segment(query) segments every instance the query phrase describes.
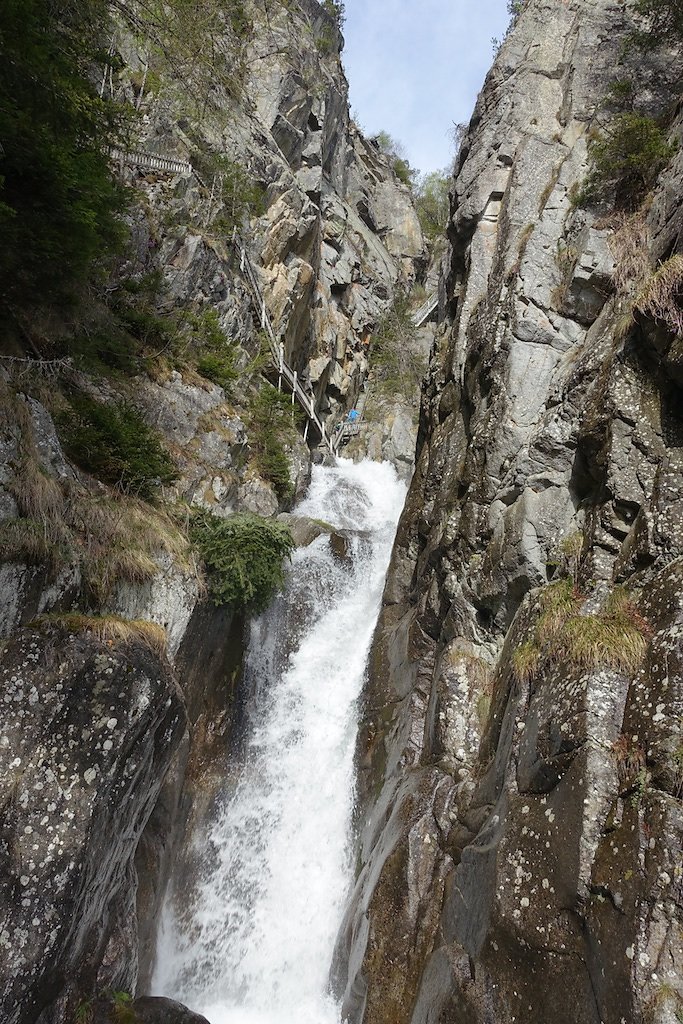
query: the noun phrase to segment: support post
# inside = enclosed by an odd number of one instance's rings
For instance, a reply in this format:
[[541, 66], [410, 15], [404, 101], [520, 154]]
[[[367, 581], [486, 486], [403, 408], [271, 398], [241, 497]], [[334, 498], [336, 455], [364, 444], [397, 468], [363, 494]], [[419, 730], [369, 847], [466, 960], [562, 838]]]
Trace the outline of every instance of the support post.
[[281, 392], [282, 388], [282, 382], [284, 363], [284, 344], [280, 342], [279, 349], [279, 363], [278, 386], [278, 391]]
[[266, 310], [265, 301], [262, 300], [261, 309], [261, 330], [265, 329], [266, 323]]
[[303, 437], [304, 443], [306, 443], [308, 435], [310, 423], [310, 419], [307, 418], [306, 421]]
[[297, 382], [297, 371], [294, 371], [293, 377], [292, 390], [292, 397], [291, 401], [293, 406], [295, 403], [295, 398]]
[[243, 274], [245, 267], [245, 250], [243, 247], [241, 250], [240, 269], [240, 270]]

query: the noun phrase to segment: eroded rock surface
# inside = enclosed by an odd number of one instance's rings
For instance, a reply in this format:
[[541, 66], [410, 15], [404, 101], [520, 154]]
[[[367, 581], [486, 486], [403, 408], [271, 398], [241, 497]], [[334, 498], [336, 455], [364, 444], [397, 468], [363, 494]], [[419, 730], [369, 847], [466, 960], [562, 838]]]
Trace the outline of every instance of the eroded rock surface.
[[[112, 928], [111, 911], [127, 886], [136, 848], [156, 801], [166, 770], [185, 727], [184, 703], [166, 661], [139, 642], [112, 646], [85, 634], [65, 636], [62, 629], [23, 630], [4, 647], [2, 668], [3, 720], [0, 747], [2, 790], [2, 1018], [13, 1024], [33, 1020], [58, 995], [65, 981], [77, 982], [97, 973]], [[130, 954], [112, 963], [101, 985], [127, 990], [135, 986], [137, 962]]]
[[[360, 740], [359, 877], [339, 942], [335, 979], [348, 1020], [365, 1024], [466, 1024], [499, 1021], [580, 1024], [672, 1021], [683, 1006], [683, 875], [681, 869], [681, 675], [679, 670], [681, 537], [679, 340], [661, 324], [636, 313], [623, 280], [623, 252], [615, 238], [622, 220], [572, 206], [571, 197], [586, 173], [588, 134], [614, 75], [632, 76], [653, 110], [661, 110], [681, 56], [657, 49], [645, 59], [620, 49], [632, 25], [630, 10], [607, 0], [528, 0], [489, 75], [466, 137], [455, 182], [442, 303], [448, 317], [439, 331], [423, 397], [417, 465], [399, 531], [374, 647]], [[599, 629], [600, 609], [628, 596], [629, 617], [647, 652], [626, 664], [604, 647], [589, 660], [569, 641], [546, 657], [557, 622], [543, 612], [563, 577], [577, 594], [571, 635]], [[679, 248], [681, 154], [662, 174], [639, 223], [640, 252], [651, 269]], [[621, 621], [614, 648], [623, 649], [628, 625]]]

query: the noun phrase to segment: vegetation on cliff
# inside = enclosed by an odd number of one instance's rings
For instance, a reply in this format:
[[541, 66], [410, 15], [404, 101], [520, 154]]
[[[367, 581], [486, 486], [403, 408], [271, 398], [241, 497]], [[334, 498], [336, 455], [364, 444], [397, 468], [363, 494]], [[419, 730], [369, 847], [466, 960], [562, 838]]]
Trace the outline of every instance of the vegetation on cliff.
[[250, 513], [240, 513], [222, 519], [207, 512], [199, 512], [194, 515], [191, 527], [191, 537], [197, 545], [208, 570], [210, 591], [216, 605], [227, 605], [257, 613], [263, 610], [284, 581], [284, 562], [289, 559], [294, 548], [293, 538], [288, 528], [282, 524]]
[[120, 140], [126, 123], [120, 108], [99, 95], [93, 78], [104, 75], [112, 60], [102, 48], [108, 7], [104, 0], [5, 0], [0, 9], [0, 38], [3, 54], [0, 70], [0, 227], [3, 242], [0, 254], [0, 306], [5, 313], [21, 314], [38, 303], [44, 305], [72, 302], [79, 288], [103, 266], [103, 257], [120, 248], [126, 234], [120, 216], [125, 204], [124, 190], [114, 181], [108, 164], [107, 147]]

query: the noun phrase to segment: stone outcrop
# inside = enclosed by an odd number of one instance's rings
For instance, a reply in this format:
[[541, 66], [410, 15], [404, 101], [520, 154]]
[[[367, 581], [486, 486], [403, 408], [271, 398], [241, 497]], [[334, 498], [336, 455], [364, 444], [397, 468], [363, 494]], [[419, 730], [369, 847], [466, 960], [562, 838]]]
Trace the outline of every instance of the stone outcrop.
[[[676, 154], [640, 215], [625, 217], [571, 203], [587, 169], [587, 143], [612, 79], [631, 77], [650, 112], [662, 112], [681, 57], [664, 47], [647, 55], [622, 49], [633, 24], [628, 8], [607, 0], [527, 0], [487, 79], [466, 138], [453, 188], [449, 256], [440, 299], [443, 316], [423, 396], [417, 466], [399, 530], [371, 663], [360, 742], [359, 877], [339, 942], [335, 979], [348, 1019], [366, 1024], [452, 1024], [517, 1020], [582, 1024], [674, 1021], [683, 1007], [681, 746], [680, 601], [681, 548], [680, 377], [677, 336], [633, 307], [647, 279], [625, 284], [625, 247], [644, 261], [647, 274], [679, 248], [682, 158]], [[616, 633], [590, 657], [574, 642], [607, 623]], [[557, 610], [558, 582], [569, 589], [571, 610]], [[623, 650], [635, 636], [640, 655], [629, 660]]]
[[[135, 935], [132, 948], [117, 948], [111, 957], [107, 945], [131, 886], [130, 865], [186, 721], [183, 701], [166, 661], [137, 638], [113, 646], [85, 634], [67, 635], [59, 628], [25, 630], [3, 650], [2, 689], [4, 706], [2, 742], [2, 991], [3, 1019], [14, 1024], [32, 1021], [61, 994], [66, 982], [76, 993], [82, 984], [129, 990], [136, 984]], [[46, 1012], [41, 1020], [55, 1019]]]

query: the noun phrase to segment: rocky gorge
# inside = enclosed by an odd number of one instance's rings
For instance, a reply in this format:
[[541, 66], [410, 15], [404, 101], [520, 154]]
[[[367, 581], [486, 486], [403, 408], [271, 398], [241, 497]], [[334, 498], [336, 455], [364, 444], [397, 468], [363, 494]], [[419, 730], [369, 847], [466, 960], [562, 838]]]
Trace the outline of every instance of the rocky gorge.
[[[9, 1024], [203, 1021], [175, 1001], [149, 996], [160, 914], [169, 882], [225, 782], [225, 760], [243, 739], [245, 621], [254, 609], [212, 599], [211, 547], [190, 524], [252, 516], [285, 528], [302, 548], [330, 532], [337, 566], [348, 556], [349, 538], [321, 520], [291, 514], [310, 482], [311, 461], [331, 460], [313, 421], [281, 432], [287, 479], [272, 472], [261, 397], [278, 385], [277, 360], [268, 359], [265, 322], [330, 436], [354, 406], [365, 418], [344, 453], [392, 462], [410, 485], [392, 554], [365, 683], [356, 753], [355, 874], [336, 945], [330, 980], [341, 1018], [359, 1024], [548, 1024], [674, 1024], [683, 1017], [683, 793], [681, 354], [681, 47], [674, 35], [637, 45], [652, 5], [608, 0], [530, 0], [513, 6], [514, 20], [482, 89], [453, 173], [447, 243], [440, 265], [438, 324], [412, 330], [396, 299], [437, 277], [409, 191], [386, 156], [350, 120], [335, 5], [296, 1], [238, 5], [230, 19], [198, 25], [213, 61], [187, 75], [188, 52], [154, 35], [156, 22], [115, 9], [109, 29], [117, 68], [100, 86], [140, 115], [136, 150], [119, 156], [117, 172], [135, 198], [126, 213], [131, 243], [105, 285], [119, 306], [94, 301], [83, 334], [97, 337], [116, 313], [145, 354], [126, 374], [39, 348], [44, 338], [74, 330], [44, 316], [26, 344], [26, 323], [2, 336], [7, 355], [0, 363], [0, 668], [4, 709], [0, 747], [0, 1007]], [[68, 426], [79, 415], [94, 433], [93, 406], [135, 409], [135, 423], [170, 454], [172, 473], [161, 458], [148, 495], [107, 476], [109, 462], [87, 463]], [[629, 140], [647, 134], [649, 161], [636, 187], [623, 162], [590, 194], [601, 147], [625, 125]], [[217, 376], [215, 356], [230, 344], [229, 380]], [[149, 166], [154, 154], [175, 164], [171, 172]]]

